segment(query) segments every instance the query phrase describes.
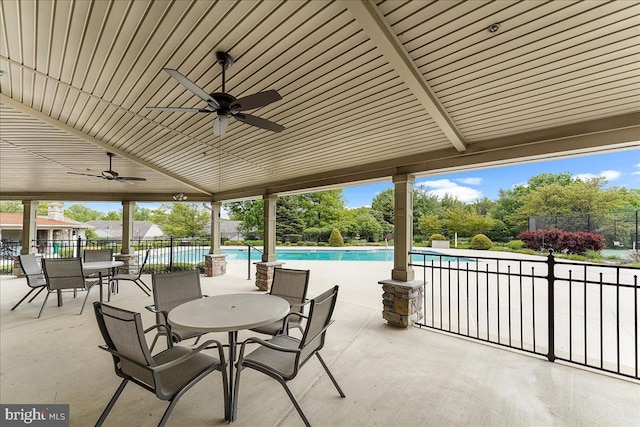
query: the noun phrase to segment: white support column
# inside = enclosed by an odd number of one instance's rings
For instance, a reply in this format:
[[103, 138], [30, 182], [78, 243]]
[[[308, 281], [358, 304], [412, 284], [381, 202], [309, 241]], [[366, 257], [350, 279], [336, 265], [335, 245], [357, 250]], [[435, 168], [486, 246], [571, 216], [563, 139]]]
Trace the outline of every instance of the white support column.
[[262, 256], [262, 262], [273, 262], [277, 260], [277, 257], [275, 252], [276, 234], [276, 211], [277, 195], [271, 194], [263, 196], [264, 204], [264, 237], [263, 235], [264, 243], [264, 252]]
[[22, 238], [22, 243], [21, 254], [28, 254], [36, 251], [36, 248], [32, 248], [31, 244], [37, 237], [37, 209], [39, 201], [30, 201], [23, 201], [23, 215]]
[[211, 202], [211, 237], [210, 254], [221, 254], [221, 212], [222, 202]]
[[394, 268], [392, 271], [392, 280], [404, 282], [408, 282], [413, 280], [415, 275], [411, 266], [409, 266], [410, 258], [408, 252], [412, 249], [413, 233], [413, 185], [415, 181], [415, 177], [411, 174], [393, 175], [393, 181], [395, 185], [394, 214]]
[[133, 239], [134, 229], [134, 222], [133, 222], [135, 207], [135, 202], [131, 201], [123, 201], [122, 204], [123, 208], [122, 227], [122, 247], [121, 254], [130, 254], [134, 252], [131, 245], [131, 240]]

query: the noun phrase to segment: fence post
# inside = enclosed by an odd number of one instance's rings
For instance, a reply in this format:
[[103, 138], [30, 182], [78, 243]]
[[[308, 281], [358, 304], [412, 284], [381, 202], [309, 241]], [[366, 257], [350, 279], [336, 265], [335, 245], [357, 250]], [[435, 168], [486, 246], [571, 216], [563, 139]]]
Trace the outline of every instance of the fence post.
[[555, 277], [555, 260], [553, 256], [553, 249], [550, 249], [547, 259], [548, 273], [547, 272], [548, 288], [548, 356], [548, 360], [552, 362], [555, 360], [555, 354], [554, 343], [555, 339], [554, 326], [554, 311], [555, 303], [554, 301], [555, 297], [554, 293]]
[[247, 267], [248, 265], [248, 275], [247, 280], [250, 280], [251, 278], [251, 245], [249, 244], [247, 244], [248, 256], [248, 262]]
[[79, 235], [78, 237], [76, 247], [76, 257], [81, 258], [82, 258], [82, 254], [81, 250], [82, 246], [82, 239]]
[[169, 263], [169, 272], [173, 272], [173, 237], [170, 237], [170, 244]]

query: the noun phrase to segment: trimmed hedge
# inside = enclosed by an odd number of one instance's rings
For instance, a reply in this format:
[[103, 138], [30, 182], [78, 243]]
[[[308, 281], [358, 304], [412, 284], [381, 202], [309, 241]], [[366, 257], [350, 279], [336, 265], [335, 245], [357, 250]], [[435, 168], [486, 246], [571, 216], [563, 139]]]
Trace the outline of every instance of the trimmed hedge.
[[518, 235], [518, 238], [523, 241], [526, 247], [537, 251], [550, 248], [559, 253], [577, 254], [581, 255], [589, 251], [600, 252], [605, 246], [603, 236], [594, 233], [580, 232], [567, 232], [557, 229], [551, 230], [538, 230], [531, 232], [527, 231]]
[[471, 244], [470, 242], [471, 249], [478, 250], [486, 250], [490, 249], [493, 245], [492, 241], [485, 235], [483, 234], [476, 234], [471, 240]]
[[441, 234], [432, 234], [429, 238], [427, 244], [427, 246], [431, 247], [432, 245], [432, 241], [435, 240], [443, 241], [447, 240], [445, 236]]

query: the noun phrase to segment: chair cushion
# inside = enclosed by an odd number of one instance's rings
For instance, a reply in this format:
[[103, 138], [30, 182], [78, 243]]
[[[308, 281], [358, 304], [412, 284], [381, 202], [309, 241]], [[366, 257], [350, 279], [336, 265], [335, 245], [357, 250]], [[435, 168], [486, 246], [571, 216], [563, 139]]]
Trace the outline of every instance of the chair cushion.
[[[244, 357], [243, 365], [261, 371], [275, 372], [286, 380], [294, 378], [296, 353], [292, 353], [275, 350], [264, 346], [260, 346], [255, 350]], [[269, 343], [290, 349], [298, 349], [300, 345], [300, 340], [296, 338], [286, 335], [278, 335], [268, 341]]]

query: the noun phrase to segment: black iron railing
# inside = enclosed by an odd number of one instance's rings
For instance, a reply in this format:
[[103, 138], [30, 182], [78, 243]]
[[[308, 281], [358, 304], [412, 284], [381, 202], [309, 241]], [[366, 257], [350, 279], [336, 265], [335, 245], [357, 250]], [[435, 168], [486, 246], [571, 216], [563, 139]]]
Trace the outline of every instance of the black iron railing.
[[250, 244], [247, 244], [247, 280], [251, 280], [251, 251], [253, 250], [263, 255], [263, 251], [256, 247]]
[[424, 282], [423, 318], [418, 325], [546, 357], [550, 361], [559, 360], [638, 379], [638, 316], [639, 268], [612, 266], [560, 260], [551, 254], [544, 260], [532, 258], [512, 259], [485, 257], [457, 257], [411, 252], [412, 265]]

